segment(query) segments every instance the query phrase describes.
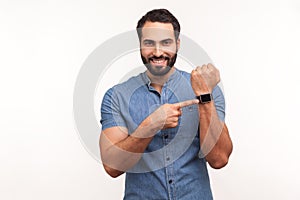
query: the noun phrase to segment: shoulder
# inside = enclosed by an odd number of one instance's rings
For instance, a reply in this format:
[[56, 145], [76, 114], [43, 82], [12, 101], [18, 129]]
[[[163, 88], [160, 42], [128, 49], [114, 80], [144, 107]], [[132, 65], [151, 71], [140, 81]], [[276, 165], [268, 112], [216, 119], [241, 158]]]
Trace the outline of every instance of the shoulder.
[[224, 95], [219, 85], [216, 85], [212, 92], [212, 94], [215, 106], [220, 120], [223, 121], [225, 120], [225, 100]]
[[134, 76], [123, 82], [116, 85], [115, 85], [107, 90], [104, 95], [102, 101], [102, 105], [106, 103], [110, 103], [109, 104], [113, 103], [117, 106], [120, 102], [119, 100], [124, 101], [128, 101], [131, 95], [131, 93], [144, 84], [143, 78], [143, 74], [141, 72], [141, 74]]
[[216, 85], [213, 90], [212, 93], [212, 94], [215, 99], [219, 99], [223, 101], [224, 101], [224, 95], [222, 90], [219, 85]]
[[189, 80], [190, 80], [190, 78], [191, 74], [187, 72], [182, 70], [176, 69], [179, 74], [185, 78]]
[[126, 93], [127, 90], [131, 90], [138, 85], [141, 85], [143, 81], [142, 80], [142, 73], [141, 73], [137, 75], [132, 77], [125, 81], [121, 83], [115, 85], [106, 91], [105, 96], [106, 94], [110, 95], [115, 94], [119, 94]]

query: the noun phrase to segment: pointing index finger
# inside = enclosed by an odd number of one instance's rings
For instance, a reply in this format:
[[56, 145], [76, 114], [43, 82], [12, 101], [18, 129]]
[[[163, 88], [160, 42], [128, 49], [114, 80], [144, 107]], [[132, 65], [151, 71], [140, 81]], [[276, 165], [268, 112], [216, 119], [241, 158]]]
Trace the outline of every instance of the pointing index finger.
[[191, 99], [193, 100], [188, 100], [174, 104], [176, 105], [180, 108], [181, 108], [192, 105], [200, 103], [199, 102], [199, 100], [197, 99]]

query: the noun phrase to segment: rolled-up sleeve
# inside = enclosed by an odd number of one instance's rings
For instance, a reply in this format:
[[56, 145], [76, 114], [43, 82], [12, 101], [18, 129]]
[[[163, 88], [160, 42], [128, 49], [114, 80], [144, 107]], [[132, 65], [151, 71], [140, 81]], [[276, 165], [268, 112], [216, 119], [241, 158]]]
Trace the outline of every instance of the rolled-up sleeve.
[[126, 127], [126, 124], [121, 112], [120, 111], [120, 107], [118, 101], [117, 95], [114, 93], [114, 89], [112, 88], [105, 93], [105, 94], [102, 101], [101, 108], [101, 118], [100, 122], [102, 126], [102, 130], [104, 130], [111, 127], [120, 126]]

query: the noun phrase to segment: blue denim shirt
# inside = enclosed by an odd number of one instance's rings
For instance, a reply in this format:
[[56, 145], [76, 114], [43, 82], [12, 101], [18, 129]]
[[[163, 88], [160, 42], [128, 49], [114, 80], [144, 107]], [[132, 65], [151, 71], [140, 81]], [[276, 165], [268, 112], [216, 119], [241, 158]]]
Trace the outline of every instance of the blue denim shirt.
[[[179, 125], [175, 128], [170, 128], [157, 132], [138, 163], [131, 169], [126, 172], [125, 192], [124, 199], [129, 200], [153, 199], [204, 200], [213, 200], [205, 158], [200, 157], [199, 122], [198, 105], [193, 105], [182, 108], [182, 114], [179, 120]], [[101, 109], [101, 118], [102, 130], [110, 127], [119, 126], [127, 127], [129, 135], [133, 132], [145, 118], [160, 106], [166, 103], [175, 103], [196, 98], [190, 83], [190, 74], [176, 69], [163, 86], [161, 93], [159, 93], [149, 84], [151, 83], [145, 72], [131, 78], [127, 81], [117, 85], [107, 91], [103, 99]], [[220, 88], [216, 85], [212, 94], [219, 118], [224, 122], [225, 114], [225, 104], [224, 97]]]

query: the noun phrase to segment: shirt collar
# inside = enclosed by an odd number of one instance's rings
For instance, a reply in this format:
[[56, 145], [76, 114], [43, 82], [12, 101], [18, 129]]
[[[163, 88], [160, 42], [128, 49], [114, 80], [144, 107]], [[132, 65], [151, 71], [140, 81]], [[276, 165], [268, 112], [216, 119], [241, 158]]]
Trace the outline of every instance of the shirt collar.
[[[176, 67], [173, 73], [172, 73], [168, 79], [165, 84], [169, 84], [172, 80], [177, 80], [175, 79], [179, 77], [179, 73], [177, 68]], [[149, 89], [150, 87], [151, 81], [149, 77], [147, 75], [146, 71], [142, 73], [142, 77], [143, 81], [148, 87]]]

